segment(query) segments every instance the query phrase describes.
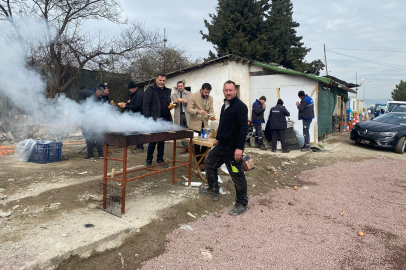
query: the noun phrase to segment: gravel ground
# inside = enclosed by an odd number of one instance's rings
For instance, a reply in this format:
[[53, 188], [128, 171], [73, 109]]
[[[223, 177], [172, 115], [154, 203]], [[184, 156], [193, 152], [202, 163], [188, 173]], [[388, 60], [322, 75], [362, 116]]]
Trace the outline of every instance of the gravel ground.
[[[346, 163], [340, 162], [328, 167], [321, 167], [302, 172], [298, 177], [301, 185], [297, 191], [291, 187], [272, 191], [271, 193], [250, 198], [249, 210], [241, 216], [233, 217], [228, 215], [231, 206], [213, 215], [206, 216], [188, 224], [193, 230], [178, 229], [168, 236], [166, 250], [162, 255], [144, 263], [142, 269], [316, 269], [406, 269], [406, 178], [406, 160], [387, 160], [377, 159], [354, 163]], [[363, 231], [366, 236], [358, 236], [358, 231]], [[388, 202], [376, 198], [392, 201]]]

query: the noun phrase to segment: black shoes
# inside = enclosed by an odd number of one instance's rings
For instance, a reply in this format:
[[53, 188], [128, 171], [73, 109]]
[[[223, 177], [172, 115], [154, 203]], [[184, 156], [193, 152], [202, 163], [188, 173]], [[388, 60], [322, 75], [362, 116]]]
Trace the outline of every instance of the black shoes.
[[283, 148], [282, 153], [290, 153], [290, 150], [288, 149], [284, 149]]
[[[154, 163], [156, 164], [158, 164], [156, 165], [166, 162], [163, 160], [158, 160]], [[161, 167], [165, 168], [169, 168], [169, 164], [162, 164]]]
[[145, 168], [146, 167], [148, 167], [152, 165], [152, 161], [150, 160], [146, 160]]
[[82, 159], [89, 159], [94, 160], [94, 157], [92, 156], [86, 156]]
[[310, 151], [310, 148], [304, 147], [300, 150], [303, 151]]
[[276, 149], [272, 149], [272, 152], [276, 152]]
[[199, 191], [199, 193], [205, 195], [209, 197], [214, 201], [218, 201], [218, 193], [212, 192], [214, 191], [210, 188], [206, 188], [202, 186], [200, 186]]
[[267, 150], [267, 146], [266, 148], [265, 144], [261, 144], [263, 145], [260, 145], [260, 149], [263, 150]]
[[247, 208], [247, 206], [243, 206], [241, 203], [237, 202], [236, 201], [234, 208], [230, 210], [229, 214], [235, 216], [239, 215], [245, 212], [246, 212]]

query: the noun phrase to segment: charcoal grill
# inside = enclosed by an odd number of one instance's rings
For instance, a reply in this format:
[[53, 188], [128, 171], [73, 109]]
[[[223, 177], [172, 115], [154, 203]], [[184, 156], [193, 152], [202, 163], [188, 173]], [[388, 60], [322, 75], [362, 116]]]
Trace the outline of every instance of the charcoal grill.
[[[182, 130], [178, 131], [173, 131], [154, 133], [135, 133], [137, 132], [120, 133], [114, 132], [110, 133], [106, 133], [103, 135], [104, 149], [104, 159], [103, 182], [103, 209], [106, 209], [107, 205], [107, 180], [113, 180], [121, 183], [122, 194], [121, 201], [121, 213], [125, 214], [125, 205], [126, 183], [135, 180], [167, 171], [172, 170], [172, 185], [175, 185], [175, 170], [178, 168], [188, 166], [188, 184], [190, 187], [191, 179], [192, 153], [193, 137], [193, 131], [189, 130]], [[167, 161], [158, 165], [154, 165], [150, 166], [131, 170], [127, 170], [127, 149], [129, 146], [141, 144], [158, 142], [172, 140], [173, 140], [173, 160]], [[184, 147], [176, 145], [176, 140], [190, 138], [189, 149], [189, 161], [182, 161], [176, 160], [176, 148], [184, 148]], [[123, 159], [108, 157], [108, 149], [109, 145], [119, 146], [123, 147]], [[108, 174], [107, 172], [109, 159], [110, 160], [122, 162], [122, 172]], [[128, 174], [144, 170], [148, 171], [145, 174], [135, 177], [127, 179]], [[173, 165], [171, 167], [164, 169], [155, 168], [163, 164]], [[115, 177], [123, 175], [121, 179]]]

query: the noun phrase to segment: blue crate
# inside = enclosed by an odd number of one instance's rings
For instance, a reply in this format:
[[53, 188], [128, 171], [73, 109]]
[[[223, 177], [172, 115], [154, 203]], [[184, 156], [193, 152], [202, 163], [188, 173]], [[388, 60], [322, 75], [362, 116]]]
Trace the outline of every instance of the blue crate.
[[51, 142], [50, 144], [49, 142], [48, 153], [48, 161], [49, 163], [56, 162], [60, 162], [61, 160], [61, 156], [63, 144], [62, 142]]
[[48, 162], [48, 150], [49, 144], [45, 143], [40, 143], [40, 141], [38, 141], [34, 148], [28, 161], [28, 162], [32, 162], [37, 163], [44, 164]]

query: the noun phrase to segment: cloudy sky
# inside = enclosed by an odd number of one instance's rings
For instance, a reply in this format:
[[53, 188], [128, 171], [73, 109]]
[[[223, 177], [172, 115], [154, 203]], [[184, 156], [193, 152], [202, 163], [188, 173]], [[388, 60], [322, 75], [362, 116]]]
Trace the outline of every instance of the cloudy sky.
[[[406, 0], [360, 0], [356, 1], [344, 0], [339, 1], [313, 0], [292, 0], [294, 12], [293, 19], [301, 25], [297, 30], [298, 35], [302, 36], [305, 46], [312, 49], [307, 56], [307, 60], [324, 59], [323, 43], [326, 45], [328, 70], [329, 74], [346, 81], [355, 83], [357, 72], [358, 82], [363, 78], [366, 82], [359, 89], [358, 97], [368, 99], [389, 99], [391, 91], [402, 80], [406, 80], [406, 47], [406, 35], [402, 30], [406, 29], [406, 21], [404, 13], [406, 9]], [[169, 1], [157, 0], [153, 1], [137, 0], [118, 0], [125, 10], [124, 15], [131, 21], [135, 20], [145, 23], [146, 27], [152, 30], [159, 30], [162, 34], [165, 27], [169, 42], [185, 49], [193, 59], [206, 57], [212, 48], [211, 44], [201, 39], [200, 30], [206, 31], [203, 20], [209, 18], [208, 13], [214, 13], [218, 0], [173, 0]], [[107, 35], [113, 35], [117, 30], [117, 26], [104, 22], [90, 23], [86, 26]], [[324, 70], [320, 75], [326, 75]]]

